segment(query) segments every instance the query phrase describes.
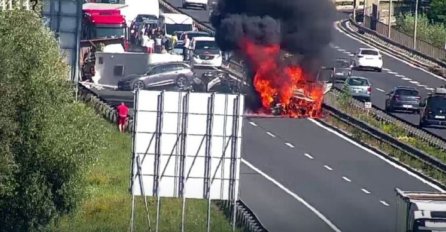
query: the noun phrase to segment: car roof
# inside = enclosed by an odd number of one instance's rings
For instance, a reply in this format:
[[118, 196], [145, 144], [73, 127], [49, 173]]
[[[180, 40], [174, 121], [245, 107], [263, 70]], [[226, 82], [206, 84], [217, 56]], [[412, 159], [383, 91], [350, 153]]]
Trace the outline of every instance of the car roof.
[[359, 51], [375, 51], [379, 53], [379, 50], [375, 48], [359, 48]]
[[198, 41], [215, 41], [215, 38], [213, 37], [194, 37], [193, 40]]
[[351, 76], [347, 78], [352, 79], [361, 79], [369, 81], [369, 79], [365, 77], [357, 76]]
[[399, 89], [404, 90], [413, 90], [418, 91], [416, 88], [407, 86], [398, 86], [393, 89], [397, 90], [401, 90]]

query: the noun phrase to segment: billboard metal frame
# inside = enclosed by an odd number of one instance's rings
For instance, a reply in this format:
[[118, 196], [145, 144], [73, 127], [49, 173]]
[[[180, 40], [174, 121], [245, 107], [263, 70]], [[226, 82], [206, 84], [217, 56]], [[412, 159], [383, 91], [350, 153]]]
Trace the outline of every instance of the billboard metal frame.
[[[178, 92], [178, 103], [177, 112], [165, 112], [165, 91], [146, 91], [150, 92], [158, 92], [156, 104], [156, 123], [155, 130], [150, 136], [145, 154], [138, 154], [136, 147], [138, 131], [138, 114], [145, 111], [138, 109], [141, 90], [137, 90], [134, 97], [134, 124], [132, 140], [133, 146], [131, 168], [131, 179], [129, 189], [132, 194], [132, 204], [130, 228], [134, 232], [135, 207], [136, 209], [135, 197], [140, 194], [144, 199], [144, 204], [150, 229], [150, 217], [147, 196], [156, 197], [156, 212], [155, 231], [159, 231], [160, 209], [162, 193], [160, 195], [161, 181], [166, 175], [166, 169], [174, 156], [175, 166], [175, 180], [173, 197], [182, 198], [181, 211], [181, 232], [185, 230], [185, 214], [186, 199], [190, 197], [186, 192], [186, 181], [190, 178], [191, 172], [200, 151], [204, 147], [205, 160], [203, 180], [203, 196], [198, 199], [208, 199], [206, 231], [210, 231], [211, 223], [211, 199], [229, 200], [232, 206], [232, 225], [234, 231], [236, 226], [236, 202], [238, 198], [238, 194], [240, 162], [241, 132], [243, 113], [243, 95], [233, 95], [232, 109], [228, 109], [229, 95], [225, 96], [224, 113], [215, 114], [215, 105], [216, 93], [208, 94], [206, 110], [206, 132], [202, 135], [200, 144], [194, 156], [187, 156], [186, 152], [187, 136], [198, 136], [188, 133], [188, 120], [196, 113], [190, 113], [190, 96], [195, 93], [185, 92]], [[163, 134], [164, 114], [177, 114], [177, 130], [174, 145], [170, 150], [170, 154], [162, 154], [161, 143]], [[217, 145], [212, 143], [213, 136], [219, 136], [212, 133], [215, 117], [223, 117], [223, 135], [222, 154], [218, 158], [212, 155], [211, 147]], [[143, 164], [151, 149], [155, 150], [153, 155], [153, 175], [152, 192], [146, 192], [143, 181]], [[211, 189], [219, 171], [224, 178], [225, 167], [225, 161], [229, 163], [229, 185], [225, 186], [222, 178], [219, 197], [211, 196]], [[186, 167], [186, 159], [193, 159], [188, 171]], [[210, 170], [212, 160], [216, 166], [215, 170]], [[225, 131], [230, 125], [230, 133]], [[223, 196], [223, 192], [227, 192], [228, 196]], [[162, 157], [168, 161], [161, 162]], [[135, 187], [139, 192], [135, 194]]]

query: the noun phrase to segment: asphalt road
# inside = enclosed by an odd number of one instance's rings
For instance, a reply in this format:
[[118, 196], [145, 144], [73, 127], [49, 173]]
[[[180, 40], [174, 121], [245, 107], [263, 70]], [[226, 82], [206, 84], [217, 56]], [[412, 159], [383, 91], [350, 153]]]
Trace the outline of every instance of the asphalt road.
[[[319, 126], [311, 120], [275, 119], [248, 119], [244, 120], [243, 153], [244, 163], [241, 167], [241, 183], [240, 190], [241, 198], [259, 218], [270, 231], [333, 231], [330, 222], [341, 231], [394, 231], [395, 215], [396, 208], [394, 190], [397, 187], [404, 190], [422, 190], [435, 191], [433, 187], [384, 161], [375, 154], [362, 148]], [[347, 51], [354, 51], [361, 45], [336, 31], [333, 45], [338, 47], [331, 48], [326, 52], [332, 56], [348, 56]], [[383, 88], [387, 91], [391, 87], [405, 82], [385, 72], [381, 73], [362, 72], [362, 74], [370, 78], [376, 88]], [[95, 90], [108, 102], [131, 101], [133, 94], [106, 90]], [[386, 56], [384, 58], [385, 67], [402, 73], [406, 69], [409, 74], [419, 76], [414, 70]], [[207, 21], [208, 13], [198, 10], [189, 10], [191, 16]], [[385, 101], [379, 96], [385, 96], [375, 91], [373, 98], [375, 104]], [[429, 83], [435, 84], [435, 79], [426, 74], [418, 73], [425, 76]], [[171, 0], [178, 7], [181, 0]], [[342, 53], [343, 46], [346, 51]]]

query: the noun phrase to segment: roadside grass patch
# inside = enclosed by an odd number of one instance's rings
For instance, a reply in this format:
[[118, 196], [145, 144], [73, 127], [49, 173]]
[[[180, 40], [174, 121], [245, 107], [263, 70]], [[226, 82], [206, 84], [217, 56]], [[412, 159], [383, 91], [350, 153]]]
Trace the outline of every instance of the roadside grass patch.
[[[57, 224], [53, 226], [52, 230], [61, 232], [82, 231], [84, 232], [95, 231], [129, 231], [130, 226], [131, 206], [131, 196], [129, 192], [131, 153], [131, 136], [128, 134], [120, 134], [113, 125], [104, 120], [102, 121], [107, 129], [106, 133], [108, 144], [107, 148], [102, 153], [98, 154], [98, 161], [90, 170], [87, 175], [88, 186], [85, 199], [73, 214], [60, 218]], [[160, 231], [180, 231], [181, 215], [181, 199], [161, 198]], [[206, 231], [207, 200], [190, 200], [188, 199], [186, 203], [186, 231]], [[211, 204], [211, 231], [221, 232], [232, 231], [232, 227], [222, 211], [215, 204]], [[144, 208], [144, 203], [142, 198], [137, 198], [136, 209], [135, 227], [136, 231], [148, 231], [147, 214]], [[156, 202], [154, 198], [148, 198], [149, 202], [149, 214], [153, 232], [155, 228], [156, 208]]]

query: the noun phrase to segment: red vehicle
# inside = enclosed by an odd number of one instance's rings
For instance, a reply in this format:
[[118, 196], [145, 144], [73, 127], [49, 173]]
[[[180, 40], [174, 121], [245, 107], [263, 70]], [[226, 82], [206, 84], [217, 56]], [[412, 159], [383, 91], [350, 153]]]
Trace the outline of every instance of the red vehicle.
[[113, 9], [106, 6], [110, 4], [99, 4], [91, 5], [86, 6], [84, 5], [83, 13], [82, 32], [82, 40], [95, 40], [99, 39], [120, 38], [127, 38], [127, 27], [125, 17], [121, 13], [119, 9]]

